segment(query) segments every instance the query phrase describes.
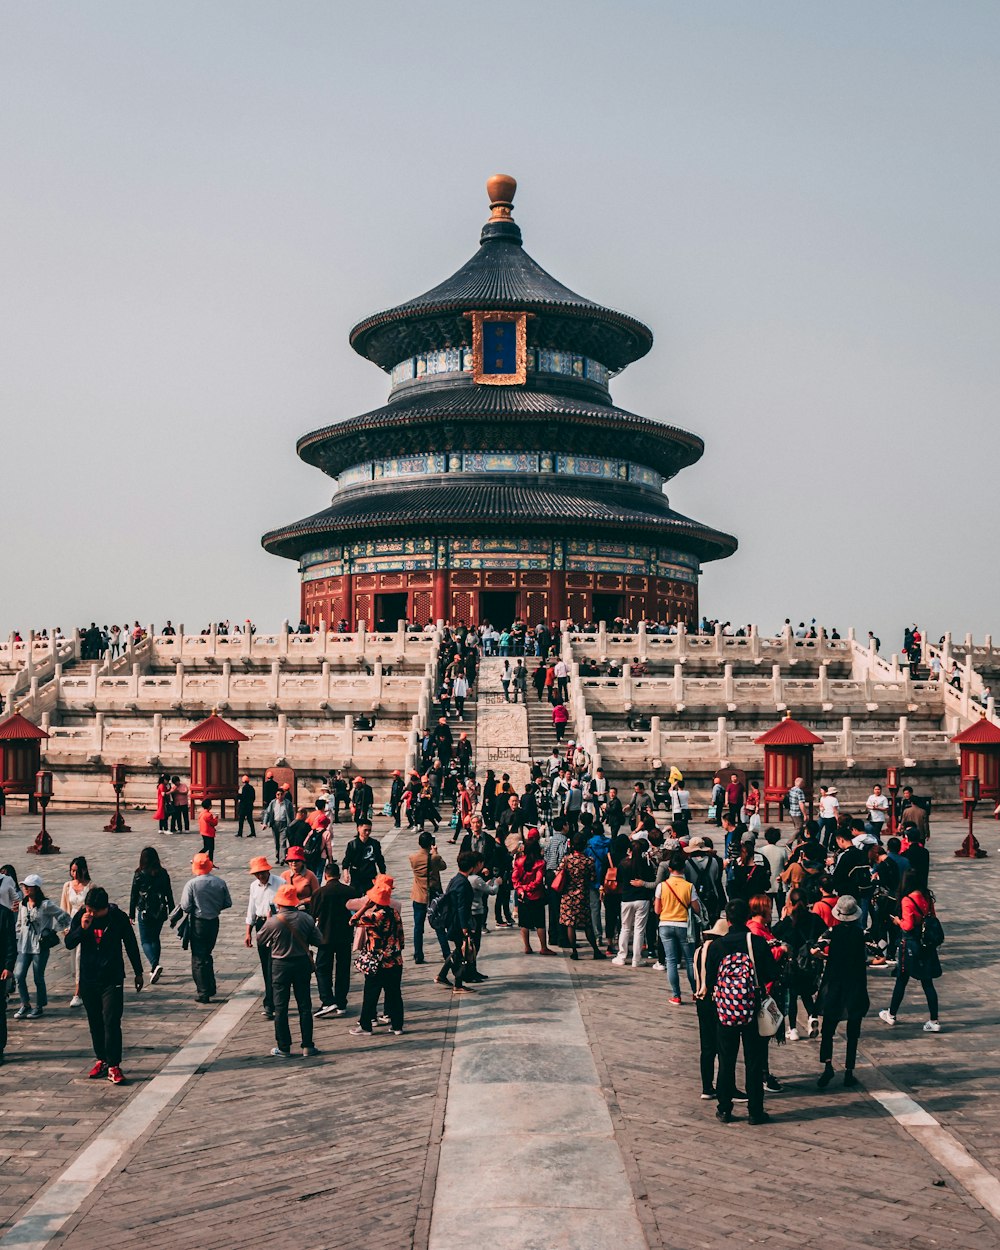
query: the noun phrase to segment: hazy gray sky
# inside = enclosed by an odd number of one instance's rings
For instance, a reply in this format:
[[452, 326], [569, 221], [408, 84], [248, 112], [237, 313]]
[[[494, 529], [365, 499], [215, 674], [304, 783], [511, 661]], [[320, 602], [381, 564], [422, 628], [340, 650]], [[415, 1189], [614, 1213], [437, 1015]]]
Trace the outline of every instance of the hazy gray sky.
[[13, 3], [0, 7], [0, 226], [4, 256], [0, 346], [3, 524], [0, 629], [128, 618], [202, 625], [211, 617], [253, 618], [266, 627], [298, 612], [296, 568], [259, 548], [260, 533], [324, 507], [331, 484], [294, 455], [299, 434], [383, 403], [389, 379], [348, 349], [347, 330], [365, 314], [415, 295], [453, 272], [474, 252], [487, 209], [483, 180], [494, 171], [519, 179], [516, 213], [529, 253], [571, 288], [646, 320], [657, 336], [653, 352], [613, 383], [619, 405], [699, 432], [706, 456], [672, 483], [673, 506], [740, 537], [740, 553], [704, 573], [701, 604], [709, 614], [773, 628], [787, 615], [879, 630], [888, 650], [909, 618], [932, 631], [1000, 631], [995, 580], [999, 383], [1000, 4], [980, 3], [551, 2], [477, 6], [464, 3]]

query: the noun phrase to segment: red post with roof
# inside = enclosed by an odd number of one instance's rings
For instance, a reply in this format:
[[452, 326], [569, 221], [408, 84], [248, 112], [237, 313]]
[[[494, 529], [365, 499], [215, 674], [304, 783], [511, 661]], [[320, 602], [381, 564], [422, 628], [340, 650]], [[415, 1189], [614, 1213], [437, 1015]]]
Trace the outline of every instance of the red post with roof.
[[955, 853], [957, 857], [980, 858], [986, 857], [972, 831], [970, 817], [976, 801], [968, 796], [976, 789], [966, 783], [978, 781], [978, 799], [989, 802], [995, 808], [1000, 801], [1000, 729], [987, 719], [984, 711], [979, 720], [950, 740], [960, 746], [960, 793], [963, 803], [963, 815], [970, 819], [970, 830], [961, 847]]
[[221, 813], [224, 818], [226, 799], [232, 799], [235, 805], [240, 788], [239, 743], [249, 741], [249, 737], [225, 721], [214, 710], [211, 716], [181, 736], [180, 741], [190, 743], [190, 781], [189, 792], [191, 815], [195, 815], [197, 806], [203, 799], [220, 800]]
[[769, 810], [771, 803], [778, 803], [780, 821], [785, 797], [797, 778], [802, 776], [810, 820], [813, 812], [813, 752], [816, 745], [822, 744], [823, 740], [791, 717], [790, 711], [778, 724], [755, 739], [755, 744], [764, 746], [764, 823], [770, 821]]
[[33, 814], [38, 810], [35, 795], [35, 777], [40, 768], [41, 741], [50, 737], [47, 733], [19, 713], [14, 713], [0, 724], [0, 785], [5, 797], [11, 795], [28, 795], [29, 813]]

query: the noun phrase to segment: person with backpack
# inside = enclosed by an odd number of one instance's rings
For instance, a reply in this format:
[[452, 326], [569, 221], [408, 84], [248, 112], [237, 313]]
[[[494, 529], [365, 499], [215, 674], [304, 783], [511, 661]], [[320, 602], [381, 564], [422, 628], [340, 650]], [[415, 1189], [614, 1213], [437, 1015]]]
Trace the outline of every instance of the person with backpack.
[[785, 982], [787, 1029], [786, 1040], [792, 1042], [800, 1040], [797, 1026], [799, 1002], [807, 1011], [807, 1036], [810, 1040], [816, 1036], [819, 1024], [816, 999], [823, 971], [822, 957], [813, 954], [813, 949], [826, 928], [819, 916], [811, 911], [803, 891], [794, 889], [789, 892], [781, 917], [774, 927], [774, 935], [788, 948], [787, 971]]
[[730, 931], [712, 943], [707, 957], [705, 969], [706, 993], [714, 1005], [718, 1019], [717, 1041], [719, 1068], [716, 1089], [718, 1119], [726, 1125], [733, 1121], [733, 1103], [736, 1090], [735, 1073], [737, 1058], [742, 1044], [746, 1076], [746, 1089], [750, 1125], [762, 1125], [771, 1121], [763, 1106], [765, 1042], [758, 1029], [757, 1013], [765, 994], [765, 978], [774, 960], [764, 939], [751, 934], [748, 928], [749, 906], [743, 898], [731, 898], [725, 909]]
[[819, 1057], [825, 1068], [817, 1081], [818, 1088], [825, 1088], [833, 1080], [834, 1072], [832, 1057], [834, 1036], [841, 1020], [846, 1020], [846, 1037], [847, 1045], [844, 1074], [844, 1085], [850, 1087], [857, 1084], [854, 1071], [862, 1022], [869, 1009], [865, 939], [860, 922], [862, 913], [858, 902], [848, 894], [839, 898], [833, 910], [835, 925], [819, 942], [826, 947], [826, 962], [818, 998], [822, 1027]]
[[745, 833], [740, 841], [738, 853], [728, 861], [729, 876], [728, 891], [730, 898], [741, 898], [748, 902], [754, 896], [768, 893], [770, 886], [770, 873], [764, 856], [755, 850], [755, 839], [753, 834]]
[[894, 1026], [910, 977], [919, 980], [927, 1002], [929, 1017], [922, 1028], [926, 1032], [940, 1033], [939, 1004], [934, 980], [943, 975], [937, 948], [944, 942], [943, 929], [936, 914], [934, 898], [925, 884], [907, 892], [901, 899], [901, 916], [891, 916], [892, 922], [900, 928], [902, 936], [894, 988], [889, 1008], [879, 1012], [879, 1016], [887, 1025]]
[[[695, 953], [693, 962], [695, 982], [694, 994], [699, 1028], [700, 1054], [700, 1068], [702, 1087], [701, 1100], [710, 1100], [716, 1097], [715, 1069], [717, 1056], [719, 1019], [714, 1003], [708, 993], [706, 977], [706, 964], [710, 949], [714, 942], [728, 933], [729, 924], [725, 917], [718, 917], [710, 928], [703, 929], [700, 943]], [[743, 1100], [746, 1096], [737, 1090], [734, 1095], [736, 1100]]]
[[164, 923], [175, 906], [169, 874], [162, 866], [156, 848], [146, 847], [141, 852], [138, 866], [133, 877], [129, 906], [129, 920], [137, 922], [140, 945], [151, 967], [150, 983], [155, 985], [162, 975], [160, 934]]
[[703, 917], [706, 924], [714, 925], [721, 915], [726, 901], [722, 863], [714, 851], [714, 844], [709, 837], [694, 836], [687, 843], [687, 860], [684, 870], [684, 876], [695, 888], [701, 905]]
[[[463, 985], [463, 975], [468, 953], [467, 949], [472, 927], [472, 906], [474, 899], [474, 890], [469, 880], [481, 858], [473, 852], [460, 852], [458, 856], [458, 871], [449, 883], [446, 892], [434, 899], [428, 910], [428, 920], [449, 946], [449, 952], [435, 980], [435, 984], [452, 989], [454, 993], [469, 993], [475, 991]], [[453, 983], [447, 978], [450, 971], [454, 977]]]

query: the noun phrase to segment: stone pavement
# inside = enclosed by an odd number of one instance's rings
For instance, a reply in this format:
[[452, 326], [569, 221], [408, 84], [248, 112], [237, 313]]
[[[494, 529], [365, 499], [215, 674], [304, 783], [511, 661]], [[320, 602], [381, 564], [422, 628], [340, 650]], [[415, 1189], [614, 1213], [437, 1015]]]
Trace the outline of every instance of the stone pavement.
[[[0, 1239], [6, 1245], [241, 1246], [277, 1235], [308, 1246], [375, 1245], [443, 1248], [482, 1240], [501, 1250], [583, 1250], [585, 1246], [715, 1247], [731, 1236], [740, 1244], [823, 1244], [824, 1250], [883, 1244], [915, 1250], [1000, 1247], [1000, 1227], [940, 1163], [863, 1090], [816, 1090], [816, 1043], [787, 1044], [771, 1057], [787, 1091], [769, 1100], [773, 1126], [719, 1125], [698, 1095], [694, 1008], [669, 1009], [662, 972], [520, 955], [516, 930], [487, 934], [481, 966], [492, 976], [477, 996], [456, 1000], [433, 984], [434, 965], [405, 970], [406, 1032], [402, 1037], [350, 1038], [353, 1019], [317, 1022], [318, 1060], [270, 1061], [271, 1029], [256, 1010], [197, 1006], [180, 947], [166, 935], [164, 980], [126, 1002], [126, 1088], [84, 1079], [91, 1055], [85, 1018], [69, 1007], [69, 956], [57, 950], [49, 968], [50, 1010], [41, 1021], [11, 1023], [10, 1063], [0, 1070], [0, 1233], [18, 1220], [39, 1196], [59, 1198], [59, 1175], [84, 1146], [104, 1143], [116, 1112], [149, 1097], [152, 1079], [213, 1013], [233, 1009], [237, 1023], [56, 1234], [32, 1241]], [[888, 978], [871, 975], [873, 1008], [862, 1037], [864, 1086], [908, 1093], [992, 1173], [1000, 1169], [997, 1107], [1000, 1090], [996, 897], [1000, 883], [1000, 828], [982, 821], [978, 831], [992, 858], [975, 864], [951, 859], [962, 826], [937, 824], [931, 845], [934, 883], [947, 935], [940, 983], [943, 1033], [923, 1035], [924, 1006], [911, 987], [894, 1031], [876, 1019], [892, 988]], [[179, 893], [197, 838], [161, 837], [146, 814], [135, 813], [133, 835], [104, 835], [100, 815], [56, 816], [51, 825], [64, 854], [41, 861], [23, 854], [38, 828], [35, 818], [9, 816], [0, 835], [0, 861], [41, 873], [57, 898], [72, 853], [87, 853], [95, 879], [123, 901], [142, 844], [157, 844]], [[242, 943], [248, 855], [267, 842], [236, 843], [229, 823], [219, 839], [221, 868], [236, 902], [218, 948], [220, 995], [233, 996], [257, 965]], [[387, 837], [388, 862], [406, 899], [411, 837]], [[441, 844], [452, 867], [455, 848]]]

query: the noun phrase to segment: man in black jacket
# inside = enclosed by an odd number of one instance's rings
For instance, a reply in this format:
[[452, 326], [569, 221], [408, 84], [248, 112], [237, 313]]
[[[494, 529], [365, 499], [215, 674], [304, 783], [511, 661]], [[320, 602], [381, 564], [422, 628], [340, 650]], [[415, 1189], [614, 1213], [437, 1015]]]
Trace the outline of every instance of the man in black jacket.
[[96, 1060], [88, 1075], [92, 1080], [107, 1076], [112, 1084], [121, 1085], [125, 1079], [121, 1070], [122, 1048], [121, 1022], [123, 1013], [125, 973], [123, 951], [127, 954], [134, 973], [136, 991], [143, 989], [143, 973], [138, 943], [127, 915], [109, 901], [107, 891], [100, 887], [92, 887], [87, 893], [84, 906], [73, 918], [65, 943], [68, 949], [81, 948], [79, 980], [80, 992], [87, 1014]]
[[0, 905], [0, 1064], [4, 1063], [4, 1053], [7, 1041], [6, 1000], [8, 987], [13, 985], [13, 973], [17, 955], [15, 929], [15, 915], [7, 906]]
[[255, 789], [250, 783], [248, 774], [241, 777], [241, 788], [239, 792], [237, 804], [237, 818], [238, 822], [237, 837], [243, 837], [244, 823], [249, 822], [249, 832], [248, 837], [255, 838], [256, 834], [254, 822], [254, 810], [256, 795]]
[[401, 827], [401, 809], [405, 787], [400, 770], [394, 770], [392, 777], [389, 802], [396, 829]]
[[437, 985], [452, 986], [448, 978], [449, 970], [454, 974], [454, 993], [474, 992], [471, 988], [463, 985], [463, 972], [466, 961], [466, 949], [472, 925], [471, 911], [474, 892], [468, 876], [481, 862], [482, 856], [472, 851], [459, 852], [458, 861], [458, 871], [449, 883], [447, 890], [449, 922], [445, 935], [453, 948], [435, 979]]
[[385, 862], [379, 841], [371, 837], [372, 826], [370, 820], [364, 820], [358, 825], [357, 836], [348, 843], [342, 858], [342, 868], [350, 873], [350, 888], [352, 897], [362, 896], [371, 888], [377, 875], [386, 872]]
[[748, 904], [743, 899], [730, 899], [725, 910], [730, 926], [728, 933], [712, 942], [706, 961], [706, 999], [713, 1002], [722, 963], [726, 957], [748, 954], [748, 936], [752, 944], [757, 986], [756, 1004], [748, 1023], [741, 1025], [718, 1025], [717, 1041], [719, 1062], [717, 1085], [717, 1118], [724, 1123], [730, 1123], [736, 1086], [735, 1071], [739, 1048], [742, 1040], [746, 1078], [746, 1090], [749, 1106], [749, 1123], [755, 1125], [768, 1123], [770, 1119], [763, 1106], [763, 1085], [766, 1041], [759, 1035], [756, 1013], [765, 992], [764, 974], [775, 962], [765, 939], [755, 935], [750, 937], [747, 925], [749, 914]]
[[352, 944], [351, 917], [346, 905], [348, 899], [355, 897], [352, 888], [340, 881], [340, 867], [334, 860], [327, 863], [324, 883], [310, 901], [309, 908], [321, 935], [321, 944], [317, 950], [315, 971], [321, 1006], [315, 1013], [317, 1017], [338, 1016], [346, 1013], [350, 979]]
[[360, 826], [365, 821], [370, 822], [373, 814], [374, 798], [372, 787], [367, 783], [363, 777], [359, 776], [354, 778], [354, 786], [351, 793], [350, 804], [351, 812], [356, 825]]

